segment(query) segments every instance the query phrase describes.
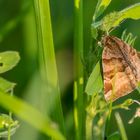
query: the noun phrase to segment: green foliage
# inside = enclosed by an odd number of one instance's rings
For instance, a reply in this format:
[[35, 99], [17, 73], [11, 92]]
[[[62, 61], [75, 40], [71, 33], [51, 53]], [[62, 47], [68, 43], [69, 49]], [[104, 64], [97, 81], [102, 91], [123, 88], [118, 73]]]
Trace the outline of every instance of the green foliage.
[[97, 30], [94, 26], [91, 26], [91, 34], [94, 39], [96, 39], [98, 35]]
[[0, 90], [5, 91], [3, 92], [8, 92], [12, 90], [15, 86], [15, 83], [10, 82], [1, 77], [0, 78]]
[[9, 131], [9, 127], [11, 127], [10, 130], [10, 135], [13, 135], [16, 131], [16, 130], [19, 126], [19, 125], [18, 121], [13, 120], [10, 116], [5, 114], [1, 114], [0, 117], [0, 135], [1, 139], [3, 137], [8, 137], [9, 132], [7, 131]]
[[93, 19], [95, 19], [101, 15], [108, 6], [110, 4], [111, 0], [98, 0], [98, 3], [96, 7], [95, 13]]
[[[140, 118], [140, 107], [136, 108], [136, 109], [135, 113], [129, 121], [129, 122], [127, 123], [132, 124], [136, 118]], [[138, 102], [137, 100], [136, 102]], [[140, 103], [139, 104], [140, 106]]]
[[132, 33], [128, 33], [127, 35], [126, 30], [124, 30], [122, 34], [121, 39], [126, 43], [133, 47], [136, 39], [137, 37], [136, 36], [134, 37]]
[[108, 137], [107, 140], [121, 140], [120, 134], [117, 130], [117, 132], [115, 132]]
[[101, 91], [103, 87], [103, 84], [101, 75], [100, 66], [100, 62], [98, 62], [92, 72], [89, 78], [86, 86], [85, 91], [88, 95], [94, 95], [92, 94], [97, 93]]
[[40, 112], [28, 104], [14, 96], [11, 96], [1, 91], [0, 92], [0, 105], [1, 105], [7, 109], [10, 110], [22, 119], [27, 122], [34, 127], [43, 133], [50, 136], [55, 139], [58, 140], [63, 140], [65, 139], [62, 134], [58, 131], [57, 126], [57, 125], [50, 121], [51, 120], [40, 113]]
[[140, 11], [139, 13], [140, 9], [140, 3], [138, 3], [125, 9], [121, 11], [117, 12], [115, 12], [111, 13], [103, 18], [101, 28], [102, 30], [108, 32], [113, 28], [117, 27], [120, 23], [126, 19], [130, 18], [132, 19], [136, 19], [134, 20], [140, 19]]
[[86, 110], [87, 111], [86, 126], [86, 139], [89, 140], [91, 139], [100, 140], [104, 139], [105, 135], [105, 124], [107, 117], [109, 113], [108, 105], [107, 105], [102, 93], [95, 93], [97, 94], [93, 94], [92, 97], [91, 101]]
[[[97, 102], [101, 102], [104, 100], [102, 99], [98, 100], [98, 98], [97, 97], [103, 86], [99, 63], [97, 63], [88, 79], [85, 91], [88, 95], [92, 95], [93, 98], [88, 107], [87, 112], [88, 112], [87, 119], [87, 128], [86, 126], [87, 132], [87, 139], [92, 139], [94, 136], [94, 139], [102, 139], [104, 138], [100, 132], [102, 129], [104, 132], [103, 128], [98, 125], [101, 120], [104, 124], [110, 122], [110, 118], [112, 110], [117, 109], [124, 109], [128, 110], [130, 105], [134, 103], [135, 102], [131, 99], [126, 100], [126, 101], [121, 104], [115, 106], [111, 106], [114, 104], [106, 104], [104, 107], [106, 108], [100, 108], [97, 103]], [[97, 17], [99, 17], [107, 7], [109, 5], [110, 1], [106, 1], [106, 5], [103, 1], [98, 1], [97, 7], [96, 8], [95, 13], [93, 17], [93, 22], [91, 26], [91, 34], [93, 38], [93, 40], [99, 38], [100, 34], [98, 34], [99, 30], [101, 30], [107, 34], [109, 35], [110, 32], [118, 26], [123, 21], [128, 18], [135, 19], [139, 19], [140, 17], [139, 10], [140, 12], [140, 5], [139, 3], [129, 7], [121, 11], [117, 12], [113, 12], [107, 15], [100, 21], [96, 21]], [[125, 131], [125, 129], [123, 127], [122, 121], [119, 121], [119, 119], [121, 120], [120, 116], [117, 114], [116, 113], [116, 118], [122, 139], [126, 140], [127, 138]], [[136, 37], [133, 37], [133, 35], [129, 33], [127, 36], [125, 31], [122, 36], [122, 39], [128, 44], [133, 46], [135, 41]], [[105, 111], [106, 112], [110, 111], [109, 112], [104, 118], [107, 118], [103, 121], [101, 116], [99, 114], [99, 118], [94, 122], [95, 117], [97, 113], [98, 112], [102, 113]], [[120, 135], [116, 134], [109, 137], [107, 138], [110, 139], [120, 139]], [[93, 128], [92, 129], [94, 132], [92, 136], [90, 135], [92, 132], [90, 128], [92, 127], [93, 124]], [[95, 42], [94, 46], [96, 44]], [[94, 94], [95, 92], [96, 94], [96, 95]], [[103, 114], [101, 115], [104, 116]], [[94, 103], [93, 101], [94, 99]]]
[[19, 54], [17, 52], [11, 51], [6, 51], [8, 52], [4, 52], [0, 53], [0, 73], [3, 73], [10, 70], [11, 69], [15, 66], [16, 66], [20, 59]]
[[110, 4], [111, 0], [98, 0], [98, 1], [94, 14], [93, 19], [93, 23], [91, 27], [91, 33], [93, 38], [96, 39], [98, 35], [97, 33], [97, 29], [96, 29], [100, 24], [101, 26], [101, 22], [95, 22], [98, 17], [103, 13], [108, 6]]
[[[54, 101], [55, 103], [54, 107], [52, 108], [54, 109], [56, 114], [53, 114], [53, 116], [54, 120], [58, 123], [60, 128], [63, 133], [65, 133], [64, 124], [63, 114], [61, 105], [60, 96], [60, 90], [58, 80], [57, 70], [55, 56], [53, 38], [52, 29], [51, 25], [51, 21], [50, 10], [49, 1], [43, 0], [42, 1], [38, 0], [34, 0], [34, 7], [36, 19], [36, 24], [38, 44], [39, 51], [38, 53], [39, 57], [38, 58], [40, 65], [40, 71], [42, 82], [42, 88], [45, 89], [47, 88], [47, 92], [42, 92], [42, 97], [47, 97], [48, 101]], [[45, 108], [45, 110], [41, 110], [44, 112], [47, 110], [47, 113], [45, 114], [49, 115], [50, 112]], [[42, 106], [46, 106], [46, 102], [42, 102]]]
[[[0, 53], [0, 73], [2, 73], [6, 72], [10, 70], [14, 67], [16, 66], [20, 59], [20, 57], [18, 53], [13, 51], [8, 51]], [[0, 133], [0, 137], [8, 137], [8, 140], [10, 140], [10, 136], [15, 133], [17, 128], [18, 128], [18, 122], [13, 120], [10, 112], [9, 116], [4, 114], [0, 115], [0, 127], [1, 131]], [[15, 88], [15, 83], [10, 82], [0, 77], [0, 91], [4, 91], [6, 93], [10, 92], [11, 93], [12, 93], [14, 86]]]
[[140, 11], [139, 13], [140, 9], [140, 3], [137, 3], [127, 8], [122, 10], [122, 11], [119, 12], [123, 14], [122, 15], [118, 20], [117, 22], [116, 20], [116, 24], [118, 22], [119, 23], [123, 20], [129, 18], [137, 20], [140, 19]]
[[117, 24], [115, 24], [116, 20], [119, 20], [117, 19], [121, 17], [120, 16], [123, 14], [118, 12], [114, 12], [112, 13], [111, 13], [104, 17], [102, 21], [101, 30], [106, 31], [104, 32], [108, 32], [113, 28], [119, 25], [119, 23]]
[[129, 106], [133, 104], [134, 102], [134, 100], [130, 99], [126, 99], [124, 102], [118, 105], [112, 107], [113, 111], [115, 109], [120, 109], [118, 108], [122, 109], [129, 110]]
[[119, 128], [122, 140], [128, 140], [127, 137], [123, 123], [121, 118], [118, 112], [117, 113], [116, 111], [115, 116], [117, 122], [118, 128]]
[[[91, 72], [87, 67], [89, 63], [87, 61], [91, 62], [91, 67], [95, 64], [97, 59], [93, 59], [99, 54], [95, 53], [100, 51], [97, 46], [98, 42], [104, 33], [105, 32], [109, 34], [112, 30], [119, 26], [121, 22], [128, 18], [139, 19], [140, 15], [140, 5], [139, 3], [118, 12], [113, 12], [105, 16], [101, 21], [97, 21], [99, 16], [101, 16], [112, 0], [99, 0], [93, 17], [93, 22], [91, 26], [91, 30], [90, 39], [85, 41], [84, 35], [87, 33], [87, 28], [90, 28], [87, 23], [92, 21], [86, 21], [83, 17], [88, 17], [89, 15], [83, 11], [83, 8], [89, 8], [88, 6], [83, 4], [83, 0], [75, 0], [75, 20], [74, 55], [75, 74], [74, 95], [74, 119], [76, 136], [75, 139], [80, 140], [85, 139], [85, 125], [86, 127], [86, 139], [88, 140], [92, 139], [99, 140], [104, 140], [106, 135], [107, 135], [107, 140], [119, 140], [121, 136], [125, 140], [127, 139], [120, 116], [116, 114], [116, 119], [119, 127], [120, 133], [106, 134], [105, 133], [107, 118], [110, 117], [110, 110], [123, 109], [128, 110], [130, 105], [134, 103], [135, 100], [129, 99], [118, 105], [111, 104], [111, 105], [104, 100], [104, 93], [102, 93], [103, 85], [100, 66], [99, 61], [96, 65]], [[40, 68], [40, 72], [42, 76], [41, 89], [43, 89], [37, 97], [43, 97], [39, 100], [41, 100], [40, 106], [44, 106], [41, 109], [42, 113], [23, 101], [15, 97], [16, 96], [11, 97], [7, 92], [12, 91], [15, 85], [15, 84], [8, 81], [0, 77], [0, 104], [4, 107], [10, 110], [23, 120], [27, 122], [35, 128], [53, 139], [58, 139], [62, 140], [65, 139], [62, 133], [64, 133], [64, 125], [63, 116], [60, 99], [60, 91], [59, 87], [55, 56], [51, 23], [50, 9], [49, 5], [49, 1], [45, 0], [34, 0], [35, 6], [34, 4], [36, 18], [37, 32], [39, 47], [38, 51], [39, 55]], [[18, 53], [9, 51], [7, 52], [0, 53], [0, 73], [6, 72], [10, 70], [18, 63], [19, 59]], [[19, 19], [16, 18], [11, 20], [0, 29], [0, 41], [2, 41], [6, 34], [18, 25]], [[128, 44], [133, 46], [136, 38], [130, 32], [127, 36], [124, 31], [122, 38]], [[4, 127], [1, 122], [1, 119], [6, 120], [7, 118], [15, 122], [10, 116], [4, 117], [0, 115], [0, 128]], [[4, 131], [0, 133], [1, 136], [8, 136], [9, 132], [4, 129]], [[18, 129], [10, 127], [10, 135]], [[86, 66], [85, 70], [82, 64], [81, 59], [85, 61]], [[54, 123], [49, 119], [48, 114], [53, 118], [50, 118], [56, 122]], [[88, 44], [84, 42], [91, 42], [89, 49]], [[92, 51], [97, 49], [98, 50], [93, 54]], [[34, 58], [38, 57], [34, 53], [33, 52]], [[62, 36], [58, 33], [56, 33], [56, 36]], [[20, 21], [24, 17], [20, 16]], [[58, 25], [55, 18], [55, 24]], [[42, 100], [45, 96], [47, 99]], [[85, 115], [85, 107], [87, 111]], [[54, 30], [55, 33], [59, 30]], [[48, 108], [48, 106], [51, 101], [51, 104]], [[74, 128], [71, 125], [70, 129]], [[65, 116], [67, 120], [67, 113]], [[26, 34], [28, 39], [29, 35]], [[86, 125], [85, 122], [85, 118], [86, 116]], [[84, 53], [86, 52], [90, 52], [92, 53]], [[88, 94], [83, 94], [86, 92]], [[88, 3], [88, 1], [84, 3]], [[95, 57], [91, 56], [95, 55]], [[98, 58], [98, 60], [102, 58]], [[87, 75], [85, 74], [87, 71]], [[90, 76], [88, 77], [88, 73]], [[85, 82], [87, 85], [85, 86]]]

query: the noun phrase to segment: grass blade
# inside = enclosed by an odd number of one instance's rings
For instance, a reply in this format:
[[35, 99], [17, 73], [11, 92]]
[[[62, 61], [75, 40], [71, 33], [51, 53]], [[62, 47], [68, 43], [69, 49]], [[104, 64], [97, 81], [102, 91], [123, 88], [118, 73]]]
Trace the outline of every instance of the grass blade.
[[79, 139], [79, 133], [78, 128], [79, 124], [78, 117], [77, 102], [77, 95], [78, 97], [77, 92], [77, 83], [75, 80], [74, 85], [74, 100], [73, 98], [74, 102], [74, 119], [75, 131], [76, 137], [75, 135], [76, 139]]
[[121, 118], [119, 114], [120, 113], [115, 113], [116, 120], [121, 134], [122, 140], [128, 140], [127, 137], [123, 123]]
[[74, 68], [75, 80], [77, 83], [77, 87], [76, 85], [77, 91], [73, 93], [78, 95], [73, 95], [78, 97], [76, 99], [74, 102], [75, 102], [75, 108], [73, 109], [77, 110], [77, 119], [78, 117], [77, 123], [77, 127], [75, 132], [76, 134], [76, 140], [80, 140], [84, 139], [85, 134], [85, 113], [84, 104], [84, 100], [83, 95], [84, 97], [83, 86], [83, 65], [81, 61], [82, 58], [83, 60], [83, 0], [74, 0], [74, 11], [75, 17], [74, 40]]
[[55, 139], [58, 140], [65, 140], [64, 136], [58, 131], [54, 124], [54, 123], [51, 122], [49, 118], [45, 117], [37, 110], [28, 104], [26, 103], [14, 96], [11, 96], [7, 94], [0, 91], [0, 105], [7, 109], [12, 111], [14, 113], [19, 117], [30, 124], [31, 125], [35, 128], [42, 132], [43, 133], [50, 136]]
[[[51, 89], [50, 93], [48, 90], [47, 92], [47, 101], [44, 101], [45, 104], [48, 101], [53, 101], [54, 103], [54, 113], [52, 114], [55, 121], [59, 124], [60, 128], [60, 129], [64, 134], [64, 122], [61, 104], [60, 99], [60, 90], [58, 84], [58, 78], [56, 64], [54, 49], [53, 39], [51, 23], [50, 10], [49, 4], [49, 0], [34, 0], [34, 4], [36, 17], [37, 29], [38, 38], [39, 48], [39, 53], [40, 67], [42, 74], [42, 78], [46, 88]], [[42, 93], [45, 94], [46, 94], [46, 93]]]

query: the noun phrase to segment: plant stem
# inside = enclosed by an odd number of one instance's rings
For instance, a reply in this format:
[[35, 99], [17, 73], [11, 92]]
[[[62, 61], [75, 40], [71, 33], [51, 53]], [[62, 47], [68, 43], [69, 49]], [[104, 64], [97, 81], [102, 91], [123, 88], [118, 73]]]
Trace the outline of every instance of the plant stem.
[[87, 115], [86, 120], [86, 140], [91, 140], [92, 138], [93, 133], [92, 135], [93, 131], [92, 133], [93, 129], [93, 118], [95, 118], [90, 116], [90, 115]]
[[76, 139], [79, 139], [79, 135], [78, 130], [79, 132], [78, 128], [79, 124], [78, 117], [77, 102], [77, 98], [78, 94], [77, 91], [78, 93], [77, 89], [78, 91], [77, 87], [77, 83], [75, 80], [74, 85], [74, 99], [73, 97], [74, 103], [74, 121], [75, 129], [75, 133], [76, 137], [75, 135]]
[[110, 135], [109, 134], [110, 126], [109, 126], [112, 112], [112, 100], [111, 103], [109, 105], [109, 112], [106, 123], [106, 136]]
[[[110, 135], [109, 134], [109, 129], [110, 129], [109, 125], [111, 117], [112, 111], [112, 106], [113, 102], [111, 97], [111, 100], [109, 104], [109, 113], [106, 123], [106, 136]], [[112, 98], [114, 96], [115, 92], [115, 87], [116, 75], [113, 80], [112, 87]], [[115, 68], [115, 70], [116, 70], [116, 69]]]
[[[75, 108], [77, 111], [77, 127], [75, 132], [76, 134], [76, 140], [80, 140], [84, 139], [85, 133], [85, 114], [84, 99], [83, 80], [84, 82], [83, 75], [83, 67], [81, 59], [83, 59], [83, 0], [74, 0], [74, 10], [75, 14], [74, 37], [74, 72], [75, 80], [77, 83], [77, 99], [75, 101]], [[75, 94], [74, 96], [76, 96]]]
[[[11, 131], [11, 125], [10, 123], [8, 130], [8, 140], [12, 139], [11, 138], [11, 133], [10, 135]], [[9, 111], [9, 118], [12, 119], [12, 113], [13, 112]], [[10, 94], [12, 97], [14, 92], [13, 91], [13, 88], [10, 92]]]
[[116, 120], [121, 134], [122, 140], [128, 140], [127, 137], [123, 123], [121, 118], [118, 112], [116, 113], [115, 114]]

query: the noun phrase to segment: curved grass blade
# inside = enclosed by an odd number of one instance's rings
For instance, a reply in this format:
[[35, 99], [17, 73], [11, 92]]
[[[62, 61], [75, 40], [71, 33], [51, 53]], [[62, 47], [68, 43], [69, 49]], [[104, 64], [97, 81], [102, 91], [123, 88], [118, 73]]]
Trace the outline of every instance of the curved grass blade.
[[40, 112], [28, 104], [26, 103], [14, 96], [11, 96], [1, 91], [0, 92], [0, 105], [9, 110], [10, 110], [23, 120], [27, 122], [35, 128], [42, 132], [43, 133], [49, 136], [50, 136], [56, 140], [65, 140], [64, 136], [59, 132], [56, 126], [53, 122], [49, 121], [51, 120], [40, 113]]
[[107, 140], [121, 140], [120, 133], [117, 131], [115, 132], [108, 137]]

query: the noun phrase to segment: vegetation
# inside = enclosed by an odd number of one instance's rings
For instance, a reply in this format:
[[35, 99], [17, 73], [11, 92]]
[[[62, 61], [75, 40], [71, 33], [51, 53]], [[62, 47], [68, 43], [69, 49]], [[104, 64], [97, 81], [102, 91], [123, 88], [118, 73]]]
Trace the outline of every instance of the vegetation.
[[48, 139], [61, 140], [105, 140], [120, 140], [135, 139], [139, 137], [139, 123], [140, 119], [134, 119], [140, 116], [138, 108], [140, 104], [139, 101], [139, 86], [133, 93], [121, 98], [114, 102], [107, 102], [104, 98], [101, 61], [102, 51], [102, 47], [100, 42], [103, 35], [112, 35], [117, 36], [130, 45], [137, 48], [139, 45], [136, 39], [140, 37], [139, 33], [140, 3], [128, 2], [105, 0], [92, 1], [74, 0], [74, 4], [72, 1], [63, 1], [59, 3], [55, 0], [37, 0], [31, 1], [19, 0], [9, 1], [1, 0], [0, 5], [0, 14], [1, 18], [0, 25], [0, 43], [1, 47], [0, 60], [0, 73], [2, 74], [0, 78], [0, 104], [1, 108], [0, 121], [0, 136], [2, 139], [27, 140], [44, 140]]

